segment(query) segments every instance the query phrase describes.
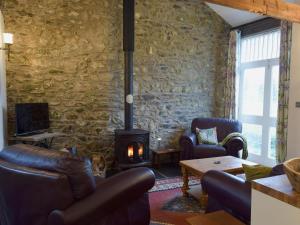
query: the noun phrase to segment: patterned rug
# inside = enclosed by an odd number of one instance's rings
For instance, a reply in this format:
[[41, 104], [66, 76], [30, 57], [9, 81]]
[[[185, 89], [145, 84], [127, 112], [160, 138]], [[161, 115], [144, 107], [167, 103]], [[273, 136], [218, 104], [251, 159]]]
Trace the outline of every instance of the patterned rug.
[[[175, 178], [169, 178], [157, 179], [154, 186], [149, 192], [155, 192], [159, 191], [170, 190], [178, 188], [181, 188], [183, 185], [183, 181], [181, 177], [177, 177]], [[194, 177], [191, 177], [189, 180], [189, 186], [198, 185], [200, 184], [200, 180]]]
[[[181, 178], [173, 178], [171, 179], [165, 179], [157, 180], [155, 185], [150, 191], [149, 195], [151, 211], [151, 217], [153, 221], [160, 221], [163, 223], [175, 225], [189, 225], [185, 219], [198, 215], [203, 212], [200, 208], [199, 202], [192, 197], [183, 197], [181, 191], [182, 183], [183, 183]], [[190, 186], [196, 185], [200, 183], [198, 179], [190, 179]]]
[[195, 213], [202, 212], [202, 210], [200, 206], [199, 201], [197, 200], [193, 197], [184, 197], [181, 195], [175, 197], [169, 201], [166, 202], [161, 209], [175, 212], [182, 212]]

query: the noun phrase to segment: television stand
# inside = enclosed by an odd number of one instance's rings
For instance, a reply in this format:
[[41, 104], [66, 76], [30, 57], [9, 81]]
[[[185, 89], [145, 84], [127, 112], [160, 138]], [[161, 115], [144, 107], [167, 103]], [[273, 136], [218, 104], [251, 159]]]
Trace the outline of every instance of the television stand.
[[15, 134], [14, 137], [24, 137], [31, 136], [39, 134], [48, 133], [52, 133], [47, 131], [47, 130], [38, 130], [40, 131], [35, 131], [28, 133], [19, 134]]
[[21, 143], [44, 147], [49, 149], [53, 146], [52, 145], [54, 138], [63, 137], [67, 136], [66, 134], [58, 132], [52, 132], [54, 133], [46, 132], [42, 132], [44, 133], [32, 134], [34, 135], [20, 136], [14, 136], [9, 139], [10, 141], [14, 141], [16, 143]]

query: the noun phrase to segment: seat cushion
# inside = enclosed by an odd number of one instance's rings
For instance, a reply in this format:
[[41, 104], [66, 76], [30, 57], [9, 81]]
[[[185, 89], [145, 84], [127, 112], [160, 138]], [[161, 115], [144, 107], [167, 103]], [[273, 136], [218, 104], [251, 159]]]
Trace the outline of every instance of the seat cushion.
[[193, 151], [193, 157], [196, 159], [202, 158], [206, 158], [217, 157], [224, 156], [227, 154], [225, 148], [221, 146], [215, 145], [204, 144], [201, 144], [194, 146]]
[[54, 172], [66, 175], [68, 177], [73, 194], [75, 199], [79, 200], [83, 198], [91, 193], [96, 189], [96, 185], [95, 180], [93, 176], [92, 167], [90, 161], [85, 159], [74, 157], [67, 153], [59, 151], [51, 150], [30, 145], [19, 144], [6, 147], [0, 152], [0, 159], [22, 166], [38, 169]]

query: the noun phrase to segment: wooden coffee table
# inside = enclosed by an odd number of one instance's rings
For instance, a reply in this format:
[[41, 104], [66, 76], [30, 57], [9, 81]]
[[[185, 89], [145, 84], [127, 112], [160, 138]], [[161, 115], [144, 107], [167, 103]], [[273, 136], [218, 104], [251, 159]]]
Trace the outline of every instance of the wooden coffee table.
[[[200, 159], [188, 160], [180, 161], [180, 163], [183, 179], [183, 184], [182, 191], [184, 196], [188, 196], [190, 188], [188, 182], [189, 184], [189, 176], [193, 176], [197, 177], [201, 179], [204, 174], [205, 173], [210, 170], [217, 170], [226, 172], [234, 175], [243, 173], [242, 164], [251, 165], [257, 165], [255, 163], [245, 160], [231, 156], [225, 156], [223, 157], [219, 157]], [[202, 190], [200, 193], [200, 202], [203, 209], [206, 205], [207, 195]]]

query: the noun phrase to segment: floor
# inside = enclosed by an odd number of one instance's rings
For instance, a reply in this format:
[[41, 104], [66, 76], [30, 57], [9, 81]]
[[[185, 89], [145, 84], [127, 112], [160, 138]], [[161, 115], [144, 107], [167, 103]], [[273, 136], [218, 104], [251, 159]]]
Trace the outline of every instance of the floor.
[[180, 167], [178, 164], [172, 163], [166, 163], [168, 164], [163, 164], [158, 168], [151, 168], [155, 174], [156, 178], [156, 179], [169, 178], [181, 176], [181, 172]]
[[[181, 172], [180, 167], [178, 164], [179, 163], [167, 163], [163, 164], [160, 164], [162, 165], [158, 168], [156, 168], [148, 167], [154, 172], [156, 179], [171, 178], [181, 176]], [[107, 171], [106, 177], [110, 177], [120, 172], [119, 170], [111, 170]]]

